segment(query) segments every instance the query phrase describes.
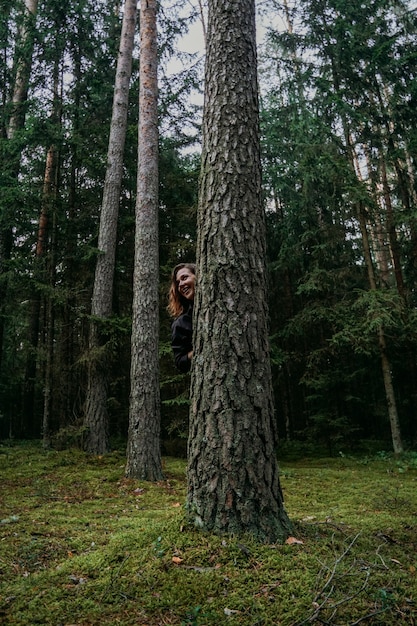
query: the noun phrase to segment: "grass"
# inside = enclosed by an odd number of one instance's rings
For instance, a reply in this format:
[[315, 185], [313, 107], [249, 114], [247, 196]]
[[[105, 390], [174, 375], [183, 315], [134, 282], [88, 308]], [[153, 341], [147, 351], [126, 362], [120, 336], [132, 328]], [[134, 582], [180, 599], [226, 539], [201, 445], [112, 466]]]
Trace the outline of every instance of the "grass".
[[417, 456], [410, 455], [398, 461], [388, 455], [371, 459], [340, 458], [281, 462], [282, 484], [298, 543], [290, 545], [259, 545], [249, 537], [214, 536], [185, 526], [183, 512], [186, 488], [184, 460], [164, 458], [166, 481], [150, 484], [124, 478], [125, 459], [121, 451], [94, 459], [78, 451], [44, 451], [34, 443], [0, 447], [0, 623], [10, 625], [46, 625], [61, 626], [120, 625], [238, 626], [328, 624], [334, 626], [363, 624], [384, 625], [417, 625]]

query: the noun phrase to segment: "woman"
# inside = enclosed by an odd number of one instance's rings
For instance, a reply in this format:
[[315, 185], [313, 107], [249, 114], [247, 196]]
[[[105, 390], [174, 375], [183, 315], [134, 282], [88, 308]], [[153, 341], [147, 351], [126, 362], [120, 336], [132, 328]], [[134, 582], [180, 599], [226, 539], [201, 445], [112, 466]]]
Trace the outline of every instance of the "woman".
[[172, 327], [172, 347], [174, 355], [175, 364], [179, 371], [185, 373], [189, 371], [191, 367], [191, 361], [193, 353], [192, 340], [192, 314], [195, 291], [196, 267], [194, 263], [180, 263], [174, 269], [172, 275], [169, 296], [168, 310], [171, 316], [175, 318]]

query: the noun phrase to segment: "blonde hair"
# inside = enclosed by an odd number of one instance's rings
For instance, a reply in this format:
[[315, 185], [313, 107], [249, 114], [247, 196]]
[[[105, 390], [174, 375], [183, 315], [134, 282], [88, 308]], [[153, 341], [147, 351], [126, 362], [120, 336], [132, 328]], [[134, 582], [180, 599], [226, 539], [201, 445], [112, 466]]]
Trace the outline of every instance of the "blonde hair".
[[167, 310], [172, 317], [176, 318], [183, 314], [190, 304], [179, 292], [176, 278], [178, 271], [185, 268], [190, 270], [195, 276], [196, 272], [196, 265], [193, 263], [181, 263], [174, 267], [171, 277], [171, 282], [168, 295], [168, 303]]

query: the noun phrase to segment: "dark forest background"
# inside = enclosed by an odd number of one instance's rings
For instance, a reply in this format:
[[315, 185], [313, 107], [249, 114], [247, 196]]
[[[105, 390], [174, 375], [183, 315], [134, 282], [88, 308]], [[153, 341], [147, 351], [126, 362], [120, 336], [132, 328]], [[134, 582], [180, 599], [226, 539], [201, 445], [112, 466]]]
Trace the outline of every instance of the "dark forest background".
[[[417, 16], [414, 3], [385, 0], [304, 0], [293, 3], [270, 1], [257, 5], [264, 22], [270, 24], [259, 50], [263, 176], [268, 245], [270, 332], [277, 427], [282, 444], [296, 448], [322, 447], [328, 452], [416, 447], [417, 439], [417, 167]], [[46, 417], [55, 447], [82, 443], [88, 359], [88, 335], [100, 208], [103, 189], [122, 7], [113, 0], [39, 1], [28, 20], [23, 3], [0, 0], [0, 88], [0, 438], [41, 438]], [[165, 310], [170, 271], [177, 262], [194, 260], [201, 108], [191, 96], [201, 90], [202, 58], [178, 52], [178, 40], [198, 17], [198, 7], [185, 13], [177, 3], [159, 10], [160, 60], [160, 346], [163, 451], [184, 454], [187, 429], [189, 378], [176, 373], [170, 349], [170, 321]], [[122, 190], [120, 200], [113, 312], [108, 322], [106, 356], [111, 383], [108, 403], [111, 437], [126, 440], [129, 409], [130, 336], [137, 158], [138, 52], [136, 48], [132, 76]], [[17, 104], [12, 98], [23, 79], [25, 96]], [[167, 73], [168, 64], [175, 58], [178, 71]]]

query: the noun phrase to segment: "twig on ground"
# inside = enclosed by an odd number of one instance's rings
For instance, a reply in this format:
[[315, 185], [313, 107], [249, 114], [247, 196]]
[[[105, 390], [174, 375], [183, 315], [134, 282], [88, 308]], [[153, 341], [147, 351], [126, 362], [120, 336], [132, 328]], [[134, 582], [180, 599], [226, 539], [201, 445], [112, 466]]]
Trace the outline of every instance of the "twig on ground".
[[328, 586], [332, 581], [336, 573], [338, 566], [343, 559], [348, 553], [351, 549], [357, 540], [361, 533], [358, 533], [351, 542], [345, 550], [336, 560], [332, 569], [331, 574], [324, 586], [321, 590], [316, 596], [315, 601], [320, 597]]
[[[332, 568], [322, 563], [322, 569], [319, 574], [319, 578], [324, 575], [324, 569], [330, 572], [325, 583], [322, 587], [316, 594], [313, 601], [314, 611], [306, 618], [302, 622], [298, 622], [293, 626], [301, 626], [308, 623], [311, 623], [319, 619], [322, 624], [332, 624], [332, 626], [336, 626], [333, 621], [337, 611], [338, 607], [350, 601], [361, 593], [366, 587], [368, 583], [370, 572], [366, 571], [366, 579], [360, 589], [352, 595], [345, 597], [332, 605], [328, 603], [335, 589], [335, 584], [333, 584], [339, 565], [351, 550], [361, 533], [358, 532], [343, 552], [336, 559]], [[321, 616], [322, 611], [326, 608], [334, 609], [329, 622]], [[351, 571], [353, 566], [348, 569]]]
[[356, 626], [362, 622], [382, 613], [386, 612], [388, 609], [388, 607], [375, 611], [360, 618], [354, 622], [351, 623], [347, 626]]

